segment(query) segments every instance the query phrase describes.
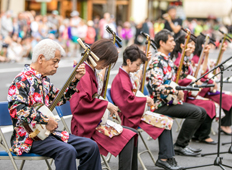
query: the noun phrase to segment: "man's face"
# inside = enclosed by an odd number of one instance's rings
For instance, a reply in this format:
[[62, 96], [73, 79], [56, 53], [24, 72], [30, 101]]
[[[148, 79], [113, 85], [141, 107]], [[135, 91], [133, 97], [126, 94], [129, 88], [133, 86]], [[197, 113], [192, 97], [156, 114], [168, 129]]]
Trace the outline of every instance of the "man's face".
[[57, 50], [55, 53], [55, 57], [49, 60], [46, 60], [44, 56], [41, 57], [41, 70], [44, 70], [41, 72], [43, 76], [54, 75], [56, 73], [60, 59], [61, 59], [61, 56], [60, 51]]
[[162, 41], [161, 40], [161, 44], [160, 44], [164, 51], [168, 52], [166, 53], [171, 53], [175, 47], [176, 44], [174, 40], [173, 36], [168, 35], [168, 41], [167, 39], [166, 43]]
[[172, 20], [173, 18], [173, 21], [176, 17], [176, 9], [170, 9], [168, 12], [168, 13]]

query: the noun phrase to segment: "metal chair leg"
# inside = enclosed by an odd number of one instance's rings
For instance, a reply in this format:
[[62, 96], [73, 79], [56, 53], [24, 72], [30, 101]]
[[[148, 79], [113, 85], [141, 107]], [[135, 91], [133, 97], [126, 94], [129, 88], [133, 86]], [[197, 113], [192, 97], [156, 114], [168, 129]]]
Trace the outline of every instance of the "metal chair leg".
[[51, 166], [53, 159], [52, 159], [50, 163], [51, 163], [50, 165], [47, 159], [45, 159], [45, 161], [48, 167], [48, 170], [52, 170]]
[[48, 170], [53, 170], [51, 169], [50, 169], [53, 162], [53, 159], [51, 159], [50, 164], [47, 159], [46, 161], [45, 159], [46, 164], [49, 164], [49, 165], [47, 169]]
[[108, 163], [102, 154], [101, 157], [103, 161], [104, 162], [101, 162], [105, 164], [105, 167], [102, 167], [102, 169], [106, 169], [111, 170], [111, 169]]
[[20, 170], [22, 170], [25, 163], [25, 160], [22, 160], [20, 168]]
[[12, 155], [9, 149], [8, 150], [8, 146], [5, 138], [4, 137], [3, 133], [0, 127], [0, 145], [4, 147], [2, 148], [5, 148], [5, 150], [8, 154], [12, 163], [15, 170], [18, 170], [18, 168]]
[[112, 155], [113, 154], [109, 153], [106, 160], [108, 163], [110, 162]]
[[18, 168], [12, 155], [10, 153], [10, 156], [8, 152], [8, 154], [9, 156], [15, 170], [18, 170]]
[[144, 164], [141, 158], [141, 156], [142, 154], [147, 152], [150, 156], [150, 157], [152, 160], [155, 166], [155, 159], [152, 154], [145, 141], [141, 133], [141, 131], [138, 131], [138, 133], [146, 149], [147, 150], [141, 151], [143, 152], [138, 153], [138, 158], [140, 162], [142, 167], [143, 167], [143, 170], [147, 170], [147, 169]]
[[148, 141], [153, 139], [152, 138], [151, 136], [150, 136], [149, 135], [147, 139]]
[[138, 152], [138, 158], [140, 163], [143, 168], [143, 170], [147, 170], [142, 160], [140, 155], [144, 152], [140, 152], [139, 154]]
[[174, 119], [177, 124], [178, 128], [177, 126], [176, 132], [179, 132], [181, 128], [181, 125], [183, 121], [183, 119], [179, 120], [181, 121], [179, 123], [176, 118]]
[[211, 131], [212, 135], [214, 135], [215, 137], [216, 133], [212, 127], [211, 126]]

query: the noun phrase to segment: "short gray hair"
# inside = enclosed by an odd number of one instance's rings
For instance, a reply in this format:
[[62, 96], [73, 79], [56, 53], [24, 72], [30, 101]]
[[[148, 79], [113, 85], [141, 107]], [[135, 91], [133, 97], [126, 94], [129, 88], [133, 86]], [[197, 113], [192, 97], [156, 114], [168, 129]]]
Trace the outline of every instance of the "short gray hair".
[[43, 55], [47, 61], [48, 60], [49, 60], [55, 57], [55, 53], [57, 49], [61, 54], [62, 57], [63, 55], [64, 57], [65, 53], [64, 49], [61, 47], [62, 46], [55, 41], [50, 39], [44, 39], [42, 40], [33, 48], [32, 57], [32, 63], [36, 62], [39, 56], [39, 55]]

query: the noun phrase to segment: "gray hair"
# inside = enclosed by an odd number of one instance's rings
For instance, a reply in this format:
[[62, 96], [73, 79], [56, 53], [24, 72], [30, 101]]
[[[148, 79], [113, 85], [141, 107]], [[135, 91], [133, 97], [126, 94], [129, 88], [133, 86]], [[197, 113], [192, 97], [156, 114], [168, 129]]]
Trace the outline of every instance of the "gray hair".
[[65, 53], [64, 49], [61, 47], [62, 46], [55, 41], [50, 39], [44, 39], [42, 40], [33, 48], [32, 57], [32, 63], [35, 63], [37, 60], [39, 56], [39, 55], [43, 55], [47, 61], [48, 60], [49, 60], [55, 57], [55, 52], [58, 50], [61, 54], [62, 57], [63, 55], [64, 57]]

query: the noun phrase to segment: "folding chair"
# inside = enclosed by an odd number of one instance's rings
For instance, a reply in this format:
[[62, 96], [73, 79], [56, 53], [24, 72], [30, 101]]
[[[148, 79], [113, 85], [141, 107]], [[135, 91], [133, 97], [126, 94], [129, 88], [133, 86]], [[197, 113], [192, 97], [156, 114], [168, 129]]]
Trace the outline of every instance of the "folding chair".
[[70, 108], [70, 104], [68, 100], [66, 103], [67, 104], [64, 104], [60, 106], [56, 106], [55, 108], [59, 117], [60, 117], [62, 123], [64, 127], [63, 126], [63, 130], [68, 131], [66, 132], [71, 133], [70, 129], [69, 128], [64, 119], [64, 116], [70, 116], [68, 115], [72, 116], [71, 110]]
[[178, 122], [177, 118], [173, 118], [175, 121], [177, 125], [176, 133], [177, 132], [179, 132], [181, 128], [183, 121], [183, 119], [182, 119]]
[[[155, 160], [153, 155], [147, 145], [141, 133], [144, 131], [144, 130], [139, 127], [137, 130], [138, 131], [138, 135], [139, 135], [146, 149], [146, 150], [143, 151], [138, 153], [138, 158], [144, 170], [148, 170], [147, 169], [143, 162], [141, 158], [141, 155], [145, 153], [148, 153], [154, 164], [155, 166]], [[111, 102], [113, 105], [114, 103], [112, 100], [110, 90], [112, 89], [108, 88], [107, 91], [106, 96], [109, 102]], [[120, 120], [117, 120], [119, 121], [115, 120], [115, 122], [120, 123], [121, 123], [120, 117], [116, 118]], [[144, 90], [144, 92], [148, 94], [148, 92], [146, 89], [145, 91], [146, 87]]]
[[48, 169], [52, 170], [52, 169], [48, 162], [48, 159], [52, 159], [51, 158], [38, 155], [39, 154], [29, 153], [24, 153], [20, 156], [18, 156], [10, 151], [10, 150], [7, 143], [1, 128], [4, 126], [8, 126], [13, 124], [12, 123], [9, 112], [8, 111], [8, 102], [0, 102], [0, 147], [4, 149], [4, 151], [0, 151], [0, 160], [11, 160], [12, 163], [15, 170], [18, 170], [18, 168], [15, 162], [15, 160], [22, 160], [20, 168], [20, 170], [22, 170], [25, 162], [27, 160], [45, 160], [45, 161], [47, 165]]
[[[67, 104], [64, 104], [60, 106], [56, 106], [56, 108], [55, 108], [61, 120], [64, 127], [63, 130], [65, 130], [70, 133], [71, 133], [71, 132], [66, 123], [64, 119], [64, 116], [72, 115], [71, 109], [70, 108], [70, 104], [68, 100], [66, 103]], [[106, 167], [102, 167], [102, 169], [106, 169], [111, 170], [111, 169], [108, 163], [104, 157], [105, 156], [101, 155], [102, 161], [103, 159], [102, 165], [104, 162], [105, 166]]]

